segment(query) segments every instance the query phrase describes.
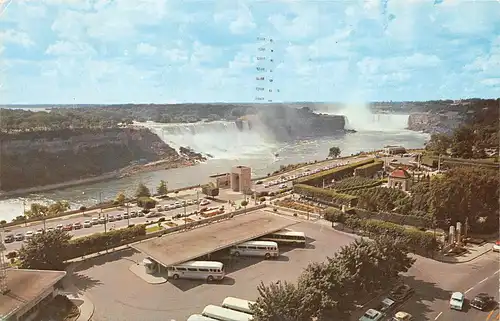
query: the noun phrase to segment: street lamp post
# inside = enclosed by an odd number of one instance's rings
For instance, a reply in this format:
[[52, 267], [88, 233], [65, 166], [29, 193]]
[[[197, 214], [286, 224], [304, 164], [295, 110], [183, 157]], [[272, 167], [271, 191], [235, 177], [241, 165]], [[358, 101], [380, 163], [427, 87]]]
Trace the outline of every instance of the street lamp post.
[[128, 202], [126, 203], [127, 213], [127, 227], [131, 226], [130, 225], [130, 211], [129, 213], [130, 203]]
[[100, 218], [102, 214], [102, 191], [100, 191], [99, 194], [99, 207], [100, 205], [99, 218]]
[[184, 213], [184, 229], [186, 229], [187, 222], [186, 209], [186, 201], [183, 201]]

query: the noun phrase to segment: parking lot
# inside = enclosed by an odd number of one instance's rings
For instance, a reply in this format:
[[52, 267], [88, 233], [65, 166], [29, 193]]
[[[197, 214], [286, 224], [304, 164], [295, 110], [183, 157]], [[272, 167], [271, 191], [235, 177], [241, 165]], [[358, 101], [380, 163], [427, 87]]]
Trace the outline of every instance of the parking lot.
[[115, 253], [83, 263], [76, 269], [75, 284], [88, 295], [95, 305], [95, 313], [93, 319], [97, 321], [112, 320], [186, 320], [189, 315], [200, 312], [207, 304], [220, 304], [225, 297], [232, 296], [253, 300], [258, 296], [257, 287], [260, 282], [268, 283], [283, 280], [295, 281], [301, 272], [310, 262], [321, 261], [334, 254], [340, 247], [348, 244], [353, 240], [351, 236], [337, 232], [328, 227], [308, 222], [303, 222], [293, 226], [293, 230], [302, 231], [310, 238], [307, 248], [280, 248], [281, 255], [278, 259], [266, 261], [261, 259], [240, 257], [226, 262], [227, 276], [223, 282], [211, 284], [199, 281], [179, 280], [152, 286], [128, 270], [132, 263], [143, 261], [144, 255], [133, 250]]

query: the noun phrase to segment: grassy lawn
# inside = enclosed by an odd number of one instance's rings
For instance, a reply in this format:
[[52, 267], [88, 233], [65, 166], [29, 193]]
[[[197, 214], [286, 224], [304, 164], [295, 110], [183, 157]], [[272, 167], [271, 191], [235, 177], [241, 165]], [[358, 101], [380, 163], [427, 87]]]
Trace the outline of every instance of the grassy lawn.
[[146, 233], [153, 233], [161, 230], [164, 229], [162, 226], [154, 225], [155, 226], [150, 226], [146, 228]]

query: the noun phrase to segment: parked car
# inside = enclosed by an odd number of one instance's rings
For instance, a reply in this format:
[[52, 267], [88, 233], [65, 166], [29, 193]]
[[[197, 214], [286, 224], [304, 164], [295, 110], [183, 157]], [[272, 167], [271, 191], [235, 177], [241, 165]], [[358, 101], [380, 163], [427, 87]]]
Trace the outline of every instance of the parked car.
[[58, 224], [56, 227], [57, 230], [63, 230], [64, 228], [63, 224]]
[[15, 240], [18, 241], [23, 241], [24, 239], [24, 235], [22, 233], [19, 233], [15, 234]]
[[137, 214], [138, 217], [144, 217], [145, 215], [146, 214], [142, 211], [138, 211]]
[[129, 218], [129, 214], [128, 213], [124, 213], [123, 215], [123, 219], [128, 219]]
[[137, 217], [138, 215], [137, 211], [131, 211], [130, 213], [130, 217], [133, 218]]
[[471, 306], [476, 309], [483, 311], [485, 310], [493, 303], [494, 299], [493, 297], [486, 293], [481, 293], [477, 295], [476, 295], [472, 301], [470, 302], [470, 306]]
[[115, 219], [118, 220], [122, 220], [123, 218], [124, 217], [120, 214], [116, 214]]
[[73, 230], [73, 226], [74, 228], [73, 224], [66, 224], [63, 228], [64, 231], [69, 231]]
[[50, 227], [45, 230], [46, 232], [50, 232], [56, 230], [52, 227]]
[[73, 229], [77, 230], [83, 228], [82, 224], [79, 222], [75, 222], [73, 225]]
[[97, 217], [93, 217], [90, 222], [91, 222], [92, 225], [98, 225], [99, 223], [99, 218]]
[[42, 229], [38, 229], [35, 233], [35, 235], [40, 235], [44, 233], [44, 230]]
[[108, 222], [113, 222], [117, 219], [112, 215], [108, 215], [107, 220], [108, 218]]
[[93, 225], [91, 221], [90, 220], [86, 220], [85, 222], [84, 220], [83, 227], [86, 228], [91, 228]]
[[106, 217], [103, 216], [99, 218], [98, 223], [101, 224], [105, 224], [106, 222]]
[[25, 234], [25, 240], [28, 240], [33, 237], [34, 233], [33, 231], [27, 231]]
[[463, 309], [465, 298], [464, 294], [461, 292], [455, 292], [453, 293], [452, 294], [449, 302], [450, 304], [450, 308], [453, 309], [461, 311]]
[[7, 234], [4, 238], [4, 242], [7, 243], [13, 243], [15, 240], [15, 238], [13, 234]]

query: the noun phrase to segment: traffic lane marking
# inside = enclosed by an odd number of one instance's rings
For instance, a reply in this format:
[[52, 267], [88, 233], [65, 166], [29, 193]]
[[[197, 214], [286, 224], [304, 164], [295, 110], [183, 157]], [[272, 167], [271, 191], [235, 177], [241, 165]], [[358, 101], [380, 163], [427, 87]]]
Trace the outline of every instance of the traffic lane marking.
[[[489, 316], [487, 316], [485, 321], [491, 321], [500, 320], [500, 314], [497, 309], [493, 310], [487, 315]], [[497, 312], [496, 316], [492, 317], [493, 316], [495, 312]]]
[[493, 277], [500, 272], [500, 270], [498, 270], [492, 274], [479, 282], [471, 287], [463, 293], [466, 294], [472, 290], [477, 286], [485, 282], [491, 278]]
[[440, 312], [435, 318], [434, 320], [436, 320], [441, 316], [443, 312]]

